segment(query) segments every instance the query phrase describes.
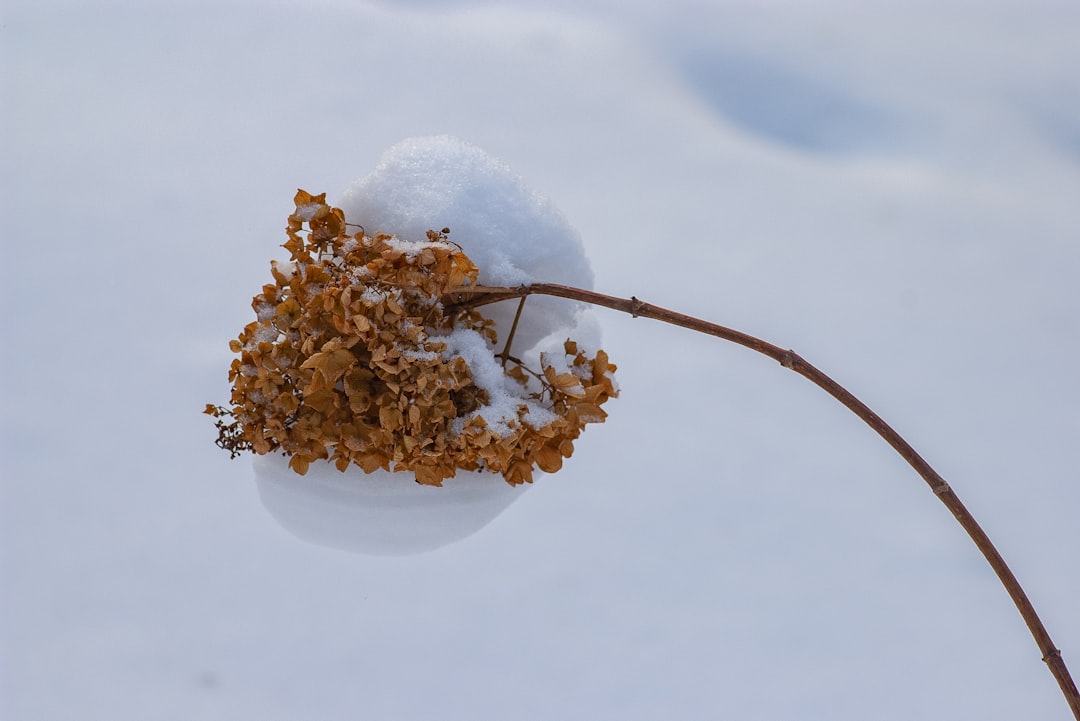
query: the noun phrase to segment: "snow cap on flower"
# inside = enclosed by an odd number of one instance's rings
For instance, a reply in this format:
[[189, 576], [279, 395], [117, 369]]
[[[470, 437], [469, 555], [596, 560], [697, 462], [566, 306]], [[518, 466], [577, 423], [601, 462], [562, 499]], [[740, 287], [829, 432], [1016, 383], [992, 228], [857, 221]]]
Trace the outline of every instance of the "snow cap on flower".
[[[509, 167], [477, 147], [452, 136], [432, 136], [407, 139], [385, 151], [372, 173], [348, 187], [339, 204], [349, 221], [361, 223], [368, 232], [384, 233], [408, 240], [423, 240], [428, 230], [449, 227], [449, 236], [479, 268], [479, 284], [512, 287], [535, 282], [553, 282], [591, 290], [594, 278], [579, 234], [549, 200], [527, 187]], [[583, 305], [553, 298], [529, 298], [528, 311], [517, 328], [514, 343], [519, 353], [525, 353], [551, 334], [561, 335], [560, 342], [573, 332], [583, 310]], [[514, 304], [503, 303], [485, 312], [494, 321], [500, 337], [506, 338], [513, 318]]]

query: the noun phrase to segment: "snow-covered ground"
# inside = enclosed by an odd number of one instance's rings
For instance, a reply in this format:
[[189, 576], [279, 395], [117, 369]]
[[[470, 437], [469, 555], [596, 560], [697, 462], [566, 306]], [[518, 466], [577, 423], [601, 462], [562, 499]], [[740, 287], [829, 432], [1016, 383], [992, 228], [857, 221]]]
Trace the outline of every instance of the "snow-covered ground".
[[267, 279], [296, 187], [339, 197], [402, 137], [451, 133], [488, 150], [552, 200], [584, 238], [599, 290], [693, 313], [792, 348], [849, 387], [902, 432], [951, 483], [1013, 566], [1074, 673], [1080, 673], [1080, 484], [1077, 472], [1080, 330], [1080, 7], [1068, 2], [750, 3], [321, 3], [11, 2], [0, 13], [4, 330], [0, 525], [0, 719], [656, 719], [1069, 719], [1069, 713], [1026, 628], [985, 562], [930, 491], [875, 435], [805, 380], [750, 352], [651, 321], [597, 311], [622, 391], [606, 424], [588, 427], [574, 456], [477, 534], [428, 555], [370, 558], [302, 542], [282, 529], [260, 502], [249, 460], [229, 462], [201, 408], [227, 399], [228, 342], [251, 317], [250, 298]]

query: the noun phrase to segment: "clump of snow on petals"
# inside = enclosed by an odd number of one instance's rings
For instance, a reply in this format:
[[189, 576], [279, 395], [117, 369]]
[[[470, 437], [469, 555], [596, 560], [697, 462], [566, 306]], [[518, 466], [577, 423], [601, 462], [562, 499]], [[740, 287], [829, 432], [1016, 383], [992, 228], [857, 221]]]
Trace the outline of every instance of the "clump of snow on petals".
[[[479, 283], [484, 285], [515, 286], [537, 282], [551, 282], [591, 289], [594, 278], [579, 234], [547, 198], [528, 188], [508, 166], [477, 147], [449, 135], [406, 139], [385, 152], [372, 172], [346, 189], [339, 204], [349, 222], [362, 224], [367, 232], [383, 232], [405, 240], [424, 241], [427, 231], [450, 227], [450, 236], [480, 268]], [[514, 348], [523, 354], [554, 333], [560, 342], [572, 333], [585, 306], [561, 299], [532, 296], [515, 336]], [[515, 312], [515, 302], [505, 302], [485, 308], [484, 314], [495, 321], [500, 338], [506, 338]]]

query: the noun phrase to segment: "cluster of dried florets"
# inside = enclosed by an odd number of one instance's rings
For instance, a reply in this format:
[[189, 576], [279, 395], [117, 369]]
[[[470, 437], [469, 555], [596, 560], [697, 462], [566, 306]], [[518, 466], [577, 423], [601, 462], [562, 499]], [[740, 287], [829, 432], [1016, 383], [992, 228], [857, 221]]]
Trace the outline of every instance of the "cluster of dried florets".
[[[314, 460], [330, 460], [342, 471], [354, 463], [368, 473], [379, 469], [412, 472], [419, 483], [438, 486], [459, 469], [497, 471], [511, 484], [530, 482], [534, 466], [548, 472], [558, 471], [587, 422], [602, 422], [606, 415], [600, 406], [616, 392], [607, 355], [601, 350], [591, 357], [567, 340], [564, 354], [542, 354], [538, 373], [525, 367], [504, 349], [497, 360], [495, 327], [476, 310], [447, 308], [441, 300], [454, 291], [477, 283], [478, 268], [444, 232], [429, 231], [427, 241], [413, 242], [382, 234], [349, 233], [342, 210], [326, 205], [325, 196], [298, 191], [287, 231], [291, 263], [272, 263], [273, 282], [252, 300], [256, 317], [229, 346], [237, 354], [228, 373], [233, 386], [230, 408], [208, 405], [205, 412], [217, 418], [218, 444], [235, 455], [247, 450], [260, 454], [279, 451], [290, 456], [290, 468], [303, 475]], [[501, 364], [499, 389], [474, 375], [478, 346], [488, 355], [483, 362]], [[517, 389], [507, 413], [505, 384]], [[491, 407], [493, 392], [499, 394], [500, 410]]]

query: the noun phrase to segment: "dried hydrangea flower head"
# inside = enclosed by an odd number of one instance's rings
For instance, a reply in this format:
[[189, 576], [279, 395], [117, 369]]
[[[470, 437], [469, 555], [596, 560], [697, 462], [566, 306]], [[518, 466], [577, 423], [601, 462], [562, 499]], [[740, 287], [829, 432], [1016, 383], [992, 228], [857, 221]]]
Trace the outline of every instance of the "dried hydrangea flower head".
[[289, 263], [272, 262], [273, 279], [252, 302], [256, 317], [229, 346], [236, 354], [228, 376], [233, 385], [230, 408], [208, 405], [205, 412], [218, 418], [218, 444], [235, 455], [243, 451], [287, 453], [292, 470], [304, 475], [312, 461], [329, 460], [343, 471], [353, 463], [369, 473], [379, 469], [412, 472], [419, 483], [437, 486], [459, 469], [496, 471], [512, 484], [531, 482], [533, 469], [557, 472], [586, 424], [604, 421], [603, 402], [618, 394], [612, 377], [615, 369], [602, 349], [591, 356], [568, 339], [561, 353], [542, 353], [536, 370], [510, 355], [509, 343], [498, 353], [495, 326], [476, 310], [450, 308], [442, 300], [452, 292], [477, 283], [478, 268], [444, 232], [428, 231], [425, 241], [412, 241], [378, 233], [371, 235], [346, 223], [343, 212], [326, 204], [324, 194], [316, 196], [300, 190], [287, 226]]

